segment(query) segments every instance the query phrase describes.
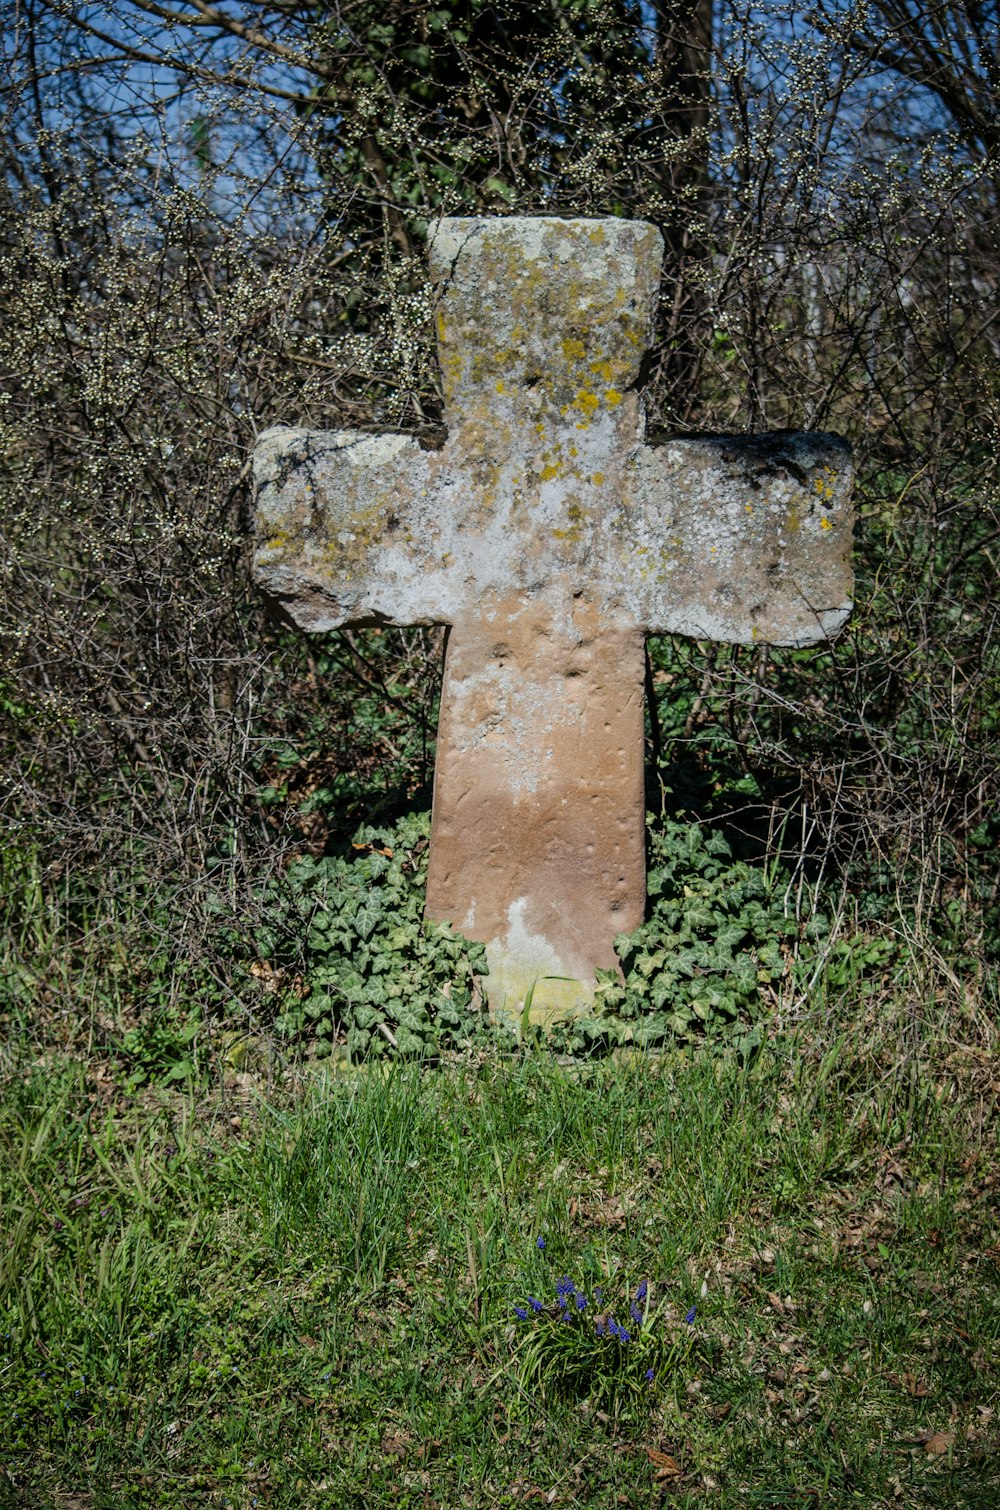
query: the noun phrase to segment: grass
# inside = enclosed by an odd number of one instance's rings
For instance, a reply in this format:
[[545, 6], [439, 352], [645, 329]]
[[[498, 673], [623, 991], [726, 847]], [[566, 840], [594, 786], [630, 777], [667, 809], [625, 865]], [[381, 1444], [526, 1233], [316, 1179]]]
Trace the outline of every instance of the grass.
[[[0, 1178], [4, 1240], [0, 1257], [0, 1505], [79, 1510], [149, 1506], [443, 1507], [702, 1505], [994, 1506], [999, 1500], [1000, 1269], [995, 1064], [987, 1051], [882, 1052], [855, 1027], [836, 1035], [817, 1029], [774, 1040], [752, 1063], [692, 1052], [563, 1066], [543, 1054], [337, 1071], [277, 1088], [238, 1074], [196, 1096], [165, 1090], [127, 1093], [97, 1066], [9, 1056], [0, 1105]], [[661, 1315], [676, 1319], [697, 1304], [689, 1345], [651, 1386], [604, 1406], [550, 1389], [541, 1399], [521, 1367], [535, 1320], [517, 1322], [512, 1306], [551, 1290], [562, 1273], [587, 1286], [648, 1282]]]

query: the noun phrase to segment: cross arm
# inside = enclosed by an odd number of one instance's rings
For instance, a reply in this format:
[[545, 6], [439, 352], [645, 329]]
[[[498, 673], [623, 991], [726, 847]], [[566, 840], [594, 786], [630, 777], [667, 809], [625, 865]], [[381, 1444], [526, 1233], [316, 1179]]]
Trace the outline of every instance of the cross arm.
[[308, 631], [324, 631], [347, 625], [449, 622], [451, 605], [450, 558], [441, 551], [440, 520], [446, 486], [437, 453], [423, 451], [414, 437], [398, 434], [372, 435], [355, 431], [320, 432], [276, 426], [260, 435], [254, 453], [256, 540], [253, 566], [256, 582], [284, 615]]
[[796, 646], [830, 637], [841, 627], [851, 610], [852, 468], [850, 446], [838, 436], [824, 433], [778, 432], [760, 436], [684, 438], [638, 447], [630, 470], [628, 494], [613, 524], [619, 597], [625, 609], [651, 633], [678, 633], [701, 639]]

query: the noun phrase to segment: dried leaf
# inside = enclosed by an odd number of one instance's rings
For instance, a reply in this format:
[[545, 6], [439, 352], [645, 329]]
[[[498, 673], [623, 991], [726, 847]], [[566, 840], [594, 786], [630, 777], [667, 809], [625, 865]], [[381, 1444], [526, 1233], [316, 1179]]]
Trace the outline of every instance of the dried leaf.
[[666, 1482], [682, 1477], [682, 1470], [673, 1455], [648, 1447], [644, 1449], [655, 1470], [654, 1477], [657, 1482]]
[[925, 1381], [912, 1373], [903, 1373], [902, 1379], [903, 1387], [912, 1398], [923, 1398], [929, 1395], [929, 1389]]
[[250, 974], [264, 990], [274, 993], [279, 989], [283, 978], [283, 972], [274, 968], [269, 961], [254, 961], [250, 967]]
[[949, 1451], [955, 1440], [955, 1433], [939, 1432], [924, 1440], [923, 1446], [928, 1455], [944, 1455]]

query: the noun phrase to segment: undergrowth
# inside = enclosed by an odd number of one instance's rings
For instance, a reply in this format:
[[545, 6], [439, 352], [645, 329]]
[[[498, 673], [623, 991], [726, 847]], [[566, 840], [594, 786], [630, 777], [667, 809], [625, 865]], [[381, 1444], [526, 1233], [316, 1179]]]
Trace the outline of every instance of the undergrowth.
[[[341, 1044], [352, 1058], [391, 1055], [414, 1057], [470, 1045], [488, 1034], [510, 1045], [516, 1025], [486, 1021], [480, 980], [486, 971], [485, 949], [462, 938], [448, 925], [423, 920], [430, 822], [427, 813], [409, 815], [390, 827], [365, 826], [356, 833], [349, 856], [299, 859], [266, 893], [261, 908], [267, 920], [253, 935], [258, 957], [252, 966], [259, 990], [275, 1002], [274, 1026], [280, 1035], [314, 1043], [322, 1054]], [[828, 954], [835, 971], [848, 949], [858, 975], [885, 957], [860, 933], [848, 941], [831, 939], [831, 914], [813, 899], [805, 909], [781, 864], [754, 865], [734, 857], [723, 833], [694, 822], [662, 818], [649, 823], [648, 918], [636, 932], [615, 939], [622, 972], [601, 971], [592, 1013], [551, 1026], [547, 1038], [551, 1048], [575, 1054], [603, 1053], [627, 1045], [646, 1047], [689, 1040], [738, 1043], [746, 1052], [760, 1045], [774, 1003], [822, 976]]]

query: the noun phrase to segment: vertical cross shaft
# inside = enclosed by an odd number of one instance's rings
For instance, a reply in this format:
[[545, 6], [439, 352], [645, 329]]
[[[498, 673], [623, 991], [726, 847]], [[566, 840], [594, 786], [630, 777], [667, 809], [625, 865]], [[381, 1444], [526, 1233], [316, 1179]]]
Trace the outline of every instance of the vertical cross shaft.
[[513, 594], [490, 605], [487, 613], [462, 619], [451, 630], [447, 651], [435, 775], [433, 832], [427, 891], [428, 916], [453, 920], [463, 933], [488, 943], [490, 1001], [518, 1008], [533, 987], [533, 1005], [548, 1009], [577, 1004], [596, 968], [615, 968], [613, 938], [642, 922], [645, 897], [643, 731], [643, 637], [640, 629], [610, 625], [581, 594], [555, 622], [548, 605]]

